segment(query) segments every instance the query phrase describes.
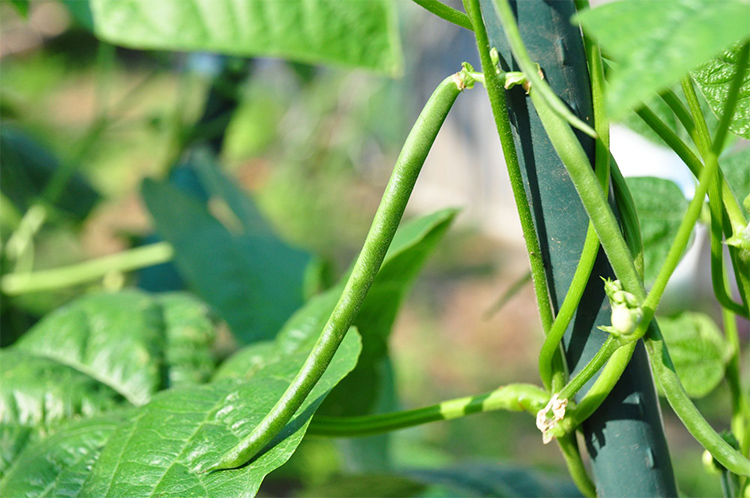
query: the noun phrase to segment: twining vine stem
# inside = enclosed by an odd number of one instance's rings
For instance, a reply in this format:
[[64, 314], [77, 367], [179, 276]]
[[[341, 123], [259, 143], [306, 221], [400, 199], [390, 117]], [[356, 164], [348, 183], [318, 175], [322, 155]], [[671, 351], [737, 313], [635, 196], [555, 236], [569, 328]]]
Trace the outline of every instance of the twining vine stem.
[[[478, 0], [464, 0], [464, 7], [474, 27], [475, 37], [485, 79], [485, 86], [501, 144], [529, 256], [536, 297], [545, 336], [551, 330], [553, 313], [549, 298], [545, 271], [539, 243], [524, 185], [508, 114], [503, 78], [490, 53], [489, 41]], [[557, 438], [570, 474], [579, 489], [587, 496], [596, 496], [596, 490], [583, 464], [577, 442], [574, 434], [564, 434]], [[556, 385], [560, 385], [564, 382], [565, 374], [562, 352], [558, 345], [555, 349], [551, 360], [553, 373], [551, 382]]]

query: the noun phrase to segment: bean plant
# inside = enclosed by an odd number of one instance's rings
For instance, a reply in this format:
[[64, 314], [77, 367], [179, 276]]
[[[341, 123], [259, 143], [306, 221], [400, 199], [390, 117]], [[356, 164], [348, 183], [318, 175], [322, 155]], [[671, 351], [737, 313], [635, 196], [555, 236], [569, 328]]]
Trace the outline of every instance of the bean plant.
[[[398, 76], [404, 73], [397, 26], [398, 5], [390, 0], [159, 0], [64, 0], [71, 14], [107, 47], [223, 54], [200, 117], [175, 140], [170, 177], [144, 180], [140, 195], [153, 221], [155, 236], [123, 252], [69, 266], [41, 270], [34, 267], [34, 242], [40, 230], [60, 217], [86, 218], [91, 191], [67, 162], [21, 197], [20, 189], [32, 172], [50, 167], [55, 158], [30, 154], [30, 141], [10, 126], [2, 129], [3, 185], [2, 289], [6, 319], [22, 296], [101, 282], [110, 290], [80, 294], [2, 344], [0, 410], [0, 496], [256, 496], [266, 475], [284, 465], [308, 438], [338, 438], [349, 455], [384, 455], [390, 431], [500, 410], [527, 412], [539, 431], [539, 444], [557, 444], [575, 487], [550, 488], [526, 475], [528, 494], [677, 495], [677, 488], [663, 428], [656, 389], [704, 451], [705, 466], [718, 475], [724, 496], [750, 496], [750, 398], [742, 371], [740, 331], [750, 317], [750, 151], [742, 139], [750, 139], [750, 5], [744, 0], [629, 0], [590, 7], [587, 0], [463, 0], [462, 10], [434, 0], [412, 1], [436, 16], [473, 33], [481, 67], [465, 63], [438, 83], [408, 134], [358, 256], [338, 282], [320, 258], [283, 241], [252, 200], [218, 165], [227, 123], [239, 104], [238, 87], [251, 71], [249, 57], [271, 57]], [[406, 410], [383, 400], [397, 395], [389, 372], [388, 340], [400, 303], [424, 263], [458, 213], [451, 208], [401, 223], [417, 178], [444, 123], [465, 92], [485, 92], [521, 223], [544, 341], [538, 356], [539, 383], [508, 384], [498, 377], [496, 390]], [[695, 179], [695, 192], [689, 202], [673, 182], [656, 178], [624, 178], [610, 152], [610, 123], [621, 122], [672, 149]], [[665, 290], [701, 223], [708, 227], [711, 284], [723, 327], [698, 310], [671, 315], [659, 313]], [[390, 471], [401, 495], [478, 493], [444, 474]], [[731, 411], [718, 433], [693, 403], [724, 382], [730, 387]], [[316, 493], [387, 493], [363, 477]], [[237, 345], [216, 362], [217, 322], [224, 322]], [[493, 495], [523, 493], [509, 476]], [[104, 125], [96, 122], [78, 154], [95, 143]], [[141, 289], [122, 286], [127, 272], [138, 272]], [[24, 16], [33, 2], [15, 1], [11, 4]]]

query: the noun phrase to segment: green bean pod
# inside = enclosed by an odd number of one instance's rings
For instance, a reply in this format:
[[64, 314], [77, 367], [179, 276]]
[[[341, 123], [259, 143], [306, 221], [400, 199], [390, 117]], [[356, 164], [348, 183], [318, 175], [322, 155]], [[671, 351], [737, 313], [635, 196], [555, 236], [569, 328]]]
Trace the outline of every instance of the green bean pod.
[[327, 368], [340, 344], [355, 318], [378, 272], [397, 229], [421, 169], [444, 121], [461, 90], [473, 82], [462, 72], [453, 75], [442, 81], [429, 99], [408, 136], [390, 178], [361, 251], [340, 298], [314, 347], [300, 370], [280, 399], [252, 432], [206, 471], [237, 468], [248, 462], [262, 450], [283, 429], [300, 407]]

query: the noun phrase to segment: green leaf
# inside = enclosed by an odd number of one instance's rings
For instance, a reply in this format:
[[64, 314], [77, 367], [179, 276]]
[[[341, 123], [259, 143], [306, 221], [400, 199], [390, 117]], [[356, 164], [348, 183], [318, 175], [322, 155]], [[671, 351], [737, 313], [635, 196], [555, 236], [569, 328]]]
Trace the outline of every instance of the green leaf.
[[[721, 117], [733, 78], [737, 71], [737, 61], [742, 44], [738, 43], [733, 48], [726, 50], [719, 56], [691, 72], [693, 79], [695, 80], [713, 112], [717, 117]], [[735, 111], [730, 123], [729, 129], [736, 134], [746, 139], [750, 139], [750, 72], [746, 72], [744, 80], [739, 92]], [[746, 15], [747, 22], [750, 23], [750, 15]]]
[[394, 6], [391, 0], [342, 1], [337, 0], [161, 0], [91, 0], [96, 35], [108, 41], [131, 48], [188, 51], [206, 51], [245, 56], [264, 56], [285, 58], [306, 63], [365, 68], [393, 75], [401, 74], [403, 64]]
[[136, 405], [144, 404], [162, 385], [161, 370], [164, 363], [163, 352], [165, 348], [164, 325], [161, 308], [147, 295], [133, 290], [114, 294], [97, 294], [84, 297], [51, 313], [17, 342], [16, 348], [38, 357], [47, 358], [57, 363], [68, 366], [109, 387]]
[[750, 16], [747, 4], [744, 0], [676, 0], [657, 2], [646, 0], [632, 0], [608, 3], [581, 13], [576, 18], [587, 32], [601, 43], [603, 49], [620, 63], [613, 69], [607, 92], [607, 100], [612, 119], [622, 119], [628, 110], [635, 109], [653, 93], [668, 88], [690, 71], [739, 41], [750, 36]]
[[132, 422], [120, 427], [105, 446], [85, 484], [81, 494], [87, 496], [139, 497], [144, 496], [254, 496], [266, 475], [286, 462], [300, 443], [314, 411], [330, 389], [354, 367], [361, 347], [359, 335], [351, 328], [329, 367], [293, 420], [264, 453], [242, 468], [209, 473], [199, 472], [233, 447], [257, 425], [284, 392], [308, 355], [309, 350], [304, 348], [283, 355], [246, 374], [243, 380], [225, 379], [201, 386], [173, 389], [159, 394], [150, 403], [139, 410]]
[[379, 399], [389, 395], [386, 390], [388, 343], [393, 324], [405, 295], [430, 254], [447, 231], [458, 211], [454, 209], [446, 209], [412, 221], [401, 227], [396, 234], [382, 266], [354, 322], [362, 337], [363, 347], [357, 367], [339, 385], [327, 399], [320, 412], [328, 415], [349, 416], [373, 413]]
[[684, 312], [674, 317], [666, 318], [659, 318], [660, 329], [667, 345], [676, 371], [689, 396], [693, 398], [700, 398], [708, 394], [717, 387], [724, 377], [725, 367], [733, 352], [730, 344], [725, 340], [718, 327], [710, 317], [702, 313], [692, 312]]
[[241, 190], [220, 174], [214, 163], [205, 162], [199, 170], [203, 186], [209, 191], [210, 197], [207, 204], [169, 184], [147, 180], [143, 186], [143, 196], [147, 206], [154, 219], [158, 233], [175, 247], [174, 261], [184, 278], [226, 321], [235, 336], [246, 343], [272, 338], [291, 314], [302, 305], [305, 269], [311, 257], [307, 253], [289, 246], [275, 236], [252, 202]]
[[632, 194], [640, 224], [644, 249], [644, 261], [645, 283], [647, 287], [653, 284], [659, 271], [665, 260], [683, 218], [687, 210], [688, 203], [679, 187], [673, 181], [654, 177], [631, 177], [625, 179]]
[[72, 302], [44, 318], [12, 347], [0, 350], [0, 432], [0, 474], [27, 443], [54, 431], [63, 423], [70, 420], [89, 417], [125, 405], [146, 403], [155, 392], [169, 386], [205, 382], [215, 369], [209, 351], [214, 339], [213, 325], [206, 306], [195, 298], [182, 294], [166, 294], [154, 298], [142, 292], [126, 291], [120, 293], [88, 295]]
[[[734, 194], [741, 205], [743, 201], [750, 193], [750, 162], [750, 147], [745, 147], [720, 159], [720, 163], [722, 171]], [[745, 216], [749, 214], [747, 208], [744, 208]]]
[[76, 369], [47, 358], [35, 356], [14, 348], [0, 349], [0, 446], [0, 476], [4, 473], [25, 446], [53, 431], [65, 421], [90, 416], [113, 409], [127, 403], [119, 393]]
[[209, 380], [215, 369], [215, 362], [211, 351], [211, 347], [215, 339], [215, 326], [210, 316], [208, 308], [204, 303], [189, 295], [182, 293], [171, 293], [155, 296], [156, 301], [162, 308], [163, 317], [166, 333], [167, 347], [165, 353], [165, 360], [168, 367], [168, 386], [177, 387], [185, 385], [205, 383]]
[[71, 424], [63, 428], [53, 435], [28, 446], [16, 461], [0, 484], [0, 496], [78, 496], [91, 468], [105, 444], [120, 424], [126, 420], [126, 412], [115, 412]]

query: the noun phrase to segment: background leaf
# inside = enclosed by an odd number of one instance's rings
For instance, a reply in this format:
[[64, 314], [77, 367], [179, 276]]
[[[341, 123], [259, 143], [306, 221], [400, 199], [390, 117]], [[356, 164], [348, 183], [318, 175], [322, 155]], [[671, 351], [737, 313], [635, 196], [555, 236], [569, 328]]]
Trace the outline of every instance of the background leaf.
[[677, 373], [688, 394], [693, 398], [701, 398], [715, 389], [724, 377], [725, 367], [733, 352], [731, 346], [726, 341], [714, 321], [706, 314], [694, 312], [684, 312], [674, 317], [659, 317], [659, 324]]
[[581, 13], [576, 18], [587, 32], [600, 42], [604, 50], [620, 64], [613, 69], [607, 92], [607, 100], [612, 119], [622, 119], [628, 110], [636, 108], [653, 93], [669, 87], [690, 71], [740, 40], [750, 37], [750, 11], [745, 0], [675, 0], [660, 2], [653, 2], [649, 0], [631, 0], [608, 3]]
[[526, 497], [561, 496], [572, 497], [581, 496], [573, 483], [567, 480], [556, 479], [531, 469], [513, 465], [482, 462], [472, 462], [441, 468], [419, 469], [407, 469], [399, 473], [367, 474], [358, 474], [346, 476], [339, 476], [324, 484], [306, 489], [303, 496], [311, 497], [362, 497], [379, 496], [402, 497], [452, 497], [456, 496], [495, 497]]
[[654, 177], [631, 177], [625, 179], [632, 194], [640, 224], [644, 248], [644, 260], [645, 282], [646, 286], [652, 285], [665, 259], [689, 204], [679, 187], [673, 181]]
[[[0, 191], [11, 200], [20, 211], [24, 212], [38, 199], [51, 179], [57, 174], [62, 166], [55, 156], [39, 143], [12, 126], [4, 124], [0, 133], [0, 161], [2, 165], [2, 182], [0, 182]], [[73, 173], [54, 205], [79, 221], [86, 217], [99, 200], [99, 195], [80, 174]]]
[[403, 62], [397, 28], [395, 7], [390, 0], [164, 0], [157, 2], [149, 0], [91, 0], [95, 29], [98, 36], [110, 42], [133, 48], [187, 51], [209, 51], [244, 56], [268, 56], [285, 58], [301, 62], [365, 68], [394, 75], [401, 74]]
[[[719, 118], [722, 114], [732, 81], [737, 70], [737, 61], [742, 44], [738, 43], [733, 48], [726, 50], [718, 57], [710, 61], [691, 72], [693, 78], [702, 92], [714, 114]], [[746, 72], [742, 85], [740, 89], [734, 115], [730, 123], [730, 130], [736, 134], [746, 139], [750, 139], [750, 72]], [[747, 21], [750, 23], [750, 15], [746, 15]], [[745, 8], [750, 10], [750, 6]]]
[[305, 268], [311, 259], [307, 253], [289, 246], [275, 236], [250, 199], [219, 172], [216, 166], [206, 158], [200, 173], [203, 186], [209, 191], [209, 200], [205, 203], [169, 184], [146, 180], [143, 186], [143, 196], [147, 206], [154, 219], [158, 233], [175, 247], [174, 261], [183, 277], [227, 322], [234, 335], [244, 343], [273, 338], [287, 318], [302, 305]]

